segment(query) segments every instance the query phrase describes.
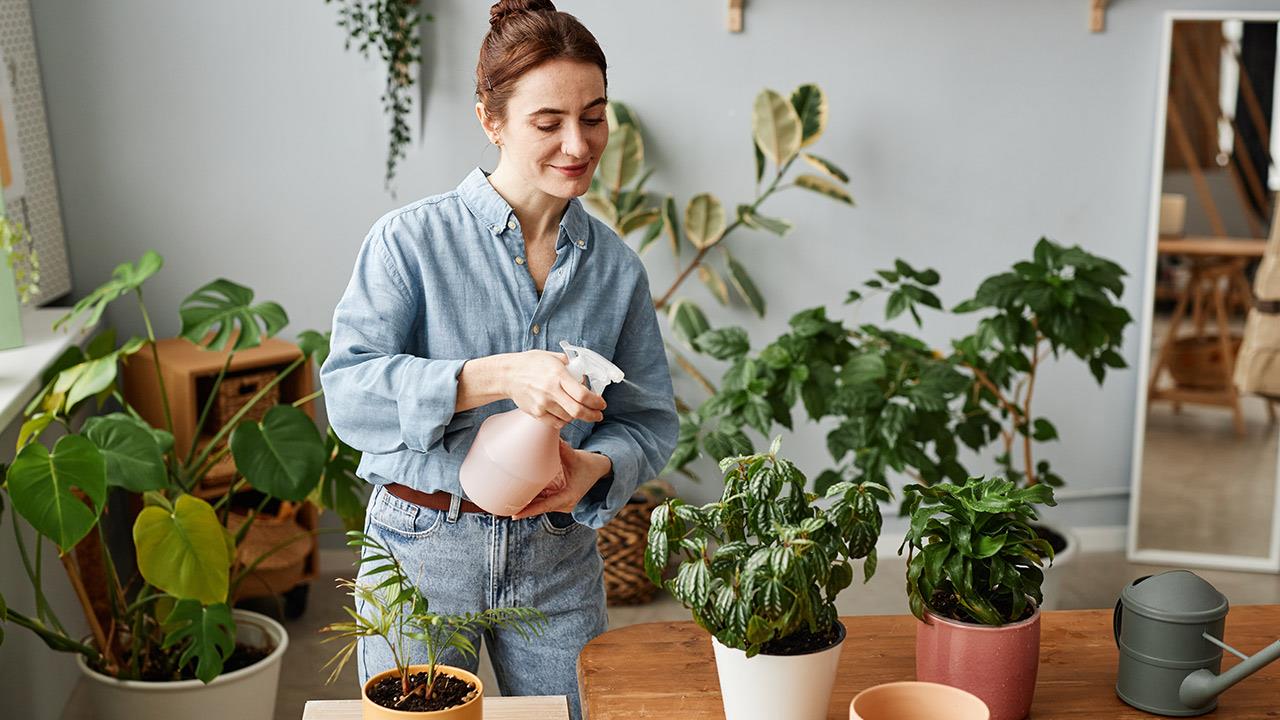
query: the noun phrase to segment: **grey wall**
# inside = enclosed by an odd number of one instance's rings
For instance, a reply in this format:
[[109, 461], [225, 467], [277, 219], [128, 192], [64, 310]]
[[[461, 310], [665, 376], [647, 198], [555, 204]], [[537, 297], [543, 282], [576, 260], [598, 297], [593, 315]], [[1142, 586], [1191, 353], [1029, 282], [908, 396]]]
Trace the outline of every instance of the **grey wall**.
[[[597, 35], [610, 58], [610, 94], [634, 107], [645, 125], [654, 186], [683, 198], [712, 189], [730, 206], [751, 197], [750, 106], [757, 91], [817, 81], [829, 94], [831, 118], [827, 134], [814, 150], [849, 170], [859, 207], [852, 209], [794, 190], [766, 208], [797, 223], [791, 237], [745, 236], [734, 242], [772, 304], [764, 323], [739, 309], [710, 308], [714, 323], [746, 323], [758, 344], [779, 332], [792, 312], [817, 304], [839, 305], [849, 287], [898, 255], [942, 271], [944, 301], [957, 302], [985, 275], [1027, 253], [1041, 234], [1106, 254], [1139, 276], [1145, 250], [1162, 13], [1172, 8], [1275, 9], [1277, 1], [1114, 1], [1103, 35], [1087, 31], [1087, 0], [917, 0], [836, 2], [763, 0], [749, 3], [744, 35], [726, 33], [724, 1], [650, 0], [644, 3], [563, 0]], [[177, 331], [176, 303], [199, 284], [220, 275], [245, 283], [291, 311], [291, 331], [327, 327], [363, 234], [379, 215], [398, 205], [451, 188], [476, 164], [491, 168], [496, 160], [472, 116], [474, 57], [487, 22], [487, 3], [423, 0], [438, 19], [425, 30], [427, 102], [423, 137], [412, 149], [391, 199], [381, 186], [385, 125], [379, 106], [380, 68], [345, 50], [334, 7], [320, 2], [162, 2], [157, 0], [69, 3], [35, 2], [36, 29], [77, 294], [105, 280], [114, 265], [154, 247], [166, 257], [167, 267], [147, 288], [160, 333]], [[1083, 366], [1065, 361], [1043, 374], [1035, 408], [1055, 420], [1064, 440], [1045, 451], [1077, 492], [1128, 486], [1136, 380], [1131, 370], [1098, 389]], [[1073, 525], [1116, 525], [1125, 521], [1127, 499], [1116, 496], [1065, 502], [1055, 516]], [[785, 442], [787, 451], [814, 473], [826, 462], [822, 428], [806, 427]], [[665, 287], [672, 275], [670, 259], [657, 253], [649, 261], [654, 287]], [[121, 305], [109, 319], [134, 333], [142, 330], [135, 309]], [[936, 320], [925, 333], [939, 345], [965, 328]], [[1142, 282], [1135, 277], [1126, 301], [1137, 316]], [[713, 483], [683, 490], [698, 499], [715, 495]], [[1131, 364], [1138, 352], [1137, 330], [1126, 341]], [[713, 305], [700, 286], [685, 293]]]

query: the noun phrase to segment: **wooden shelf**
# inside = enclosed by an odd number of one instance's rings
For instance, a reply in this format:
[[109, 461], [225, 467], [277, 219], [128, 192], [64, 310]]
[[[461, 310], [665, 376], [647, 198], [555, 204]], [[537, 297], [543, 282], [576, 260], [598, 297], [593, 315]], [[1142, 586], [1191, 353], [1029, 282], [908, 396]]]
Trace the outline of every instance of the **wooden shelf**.
[[1090, 30], [1094, 33], [1099, 33], [1105, 30], [1106, 11], [1110, 0], [1090, 0], [1091, 4], [1090, 15]]

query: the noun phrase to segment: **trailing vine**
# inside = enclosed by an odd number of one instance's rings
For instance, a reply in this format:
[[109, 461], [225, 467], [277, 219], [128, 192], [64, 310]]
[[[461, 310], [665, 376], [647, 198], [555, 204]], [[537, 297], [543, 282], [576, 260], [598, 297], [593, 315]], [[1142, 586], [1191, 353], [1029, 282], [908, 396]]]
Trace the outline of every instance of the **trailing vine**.
[[[385, 181], [389, 189], [400, 161], [406, 157], [405, 148], [412, 138], [407, 118], [411, 108], [410, 92], [414, 84], [414, 67], [421, 62], [420, 42], [418, 27], [423, 20], [434, 21], [433, 15], [421, 12], [418, 0], [336, 0], [339, 6], [339, 26], [347, 32], [346, 50], [354, 44], [363, 57], [368, 58], [372, 47], [387, 66], [386, 84], [380, 101], [391, 122]], [[328, 4], [335, 0], [324, 0]]]

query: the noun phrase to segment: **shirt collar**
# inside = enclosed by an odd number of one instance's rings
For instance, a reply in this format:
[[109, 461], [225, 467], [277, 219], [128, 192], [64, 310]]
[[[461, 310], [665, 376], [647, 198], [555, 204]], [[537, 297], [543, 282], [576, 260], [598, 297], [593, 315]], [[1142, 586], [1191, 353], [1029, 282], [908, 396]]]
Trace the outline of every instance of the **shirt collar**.
[[[513, 209], [496, 191], [488, 181], [488, 173], [477, 166], [458, 187], [457, 191], [465, 204], [492, 232], [499, 235], [507, 231], [516, 220]], [[589, 218], [579, 199], [573, 197], [559, 223], [564, 235], [578, 248], [585, 248], [589, 240]]]

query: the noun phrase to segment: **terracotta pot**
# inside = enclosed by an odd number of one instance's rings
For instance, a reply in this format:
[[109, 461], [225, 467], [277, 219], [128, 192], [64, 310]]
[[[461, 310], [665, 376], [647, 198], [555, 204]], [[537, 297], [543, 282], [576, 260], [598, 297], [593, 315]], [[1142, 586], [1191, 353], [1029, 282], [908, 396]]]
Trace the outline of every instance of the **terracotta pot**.
[[1020, 622], [1003, 626], [991, 626], [967, 623], [940, 617], [926, 611], [926, 622], [917, 622], [916, 645], [916, 680], [944, 684], [970, 692], [982, 700], [990, 710], [992, 720], [1021, 720], [1029, 715], [1035, 689], [1039, 658], [1041, 612], [1037, 609], [1033, 616]]
[[857, 694], [850, 705], [850, 720], [990, 720], [990, 713], [986, 705], [973, 694], [950, 686], [926, 682], [894, 682], [871, 687]]
[[[378, 674], [370, 678], [362, 688], [361, 708], [363, 720], [483, 720], [483, 685], [477, 676], [465, 670], [448, 665], [437, 665], [437, 671], [474, 684], [477, 689], [475, 697], [464, 704], [443, 710], [426, 712], [414, 712], [395, 710], [381, 706], [368, 698], [368, 689], [387, 676], [395, 675], [397, 671], [393, 669]], [[410, 673], [427, 671], [428, 666], [423, 665], [410, 665]]]
[[744, 651], [725, 646], [713, 637], [712, 642], [726, 720], [825, 720], [846, 632], [841, 623], [839, 641], [834, 645], [805, 654], [784, 656], [760, 654], [748, 659]]

